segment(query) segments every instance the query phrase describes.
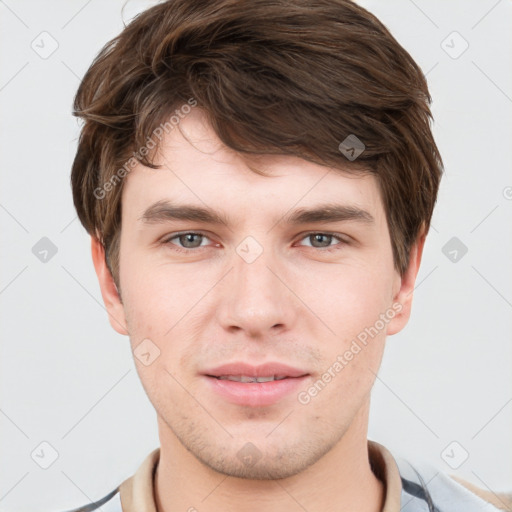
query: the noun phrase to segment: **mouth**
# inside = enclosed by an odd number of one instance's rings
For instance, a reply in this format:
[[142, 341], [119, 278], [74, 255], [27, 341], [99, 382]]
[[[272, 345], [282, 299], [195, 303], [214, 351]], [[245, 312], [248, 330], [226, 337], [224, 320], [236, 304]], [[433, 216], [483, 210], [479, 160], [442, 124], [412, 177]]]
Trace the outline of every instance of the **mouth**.
[[210, 375], [206, 376], [214, 378], [221, 380], [227, 380], [236, 382], [249, 383], [258, 383], [269, 382], [286, 379], [292, 377], [284, 376], [278, 376], [276, 375], [270, 376], [254, 377], [242, 375], [224, 375], [220, 376]]
[[209, 391], [224, 401], [240, 406], [263, 407], [272, 405], [289, 398], [301, 386], [303, 387], [310, 374], [302, 370], [278, 363], [270, 363], [256, 367], [241, 363], [227, 364], [208, 371], [202, 374], [207, 383]]

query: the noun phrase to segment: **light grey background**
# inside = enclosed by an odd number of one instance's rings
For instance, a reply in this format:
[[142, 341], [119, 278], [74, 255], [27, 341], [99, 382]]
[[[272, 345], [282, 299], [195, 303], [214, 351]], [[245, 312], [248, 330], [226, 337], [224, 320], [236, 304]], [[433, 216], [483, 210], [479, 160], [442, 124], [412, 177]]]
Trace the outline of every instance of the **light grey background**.
[[[145, 456], [158, 445], [155, 414], [138, 381], [127, 338], [110, 329], [90, 256], [89, 239], [74, 212], [69, 179], [79, 125], [69, 112], [80, 79], [103, 44], [122, 30], [121, 1], [80, 0], [62, 1], [0, 0], [0, 137], [1, 141], [0, 238], [1, 375], [0, 428], [0, 511], [59, 511], [102, 497], [135, 471]], [[367, 0], [360, 2], [382, 20], [426, 72], [434, 102], [435, 133], [446, 168], [418, 280], [411, 321], [403, 332], [388, 339], [386, 353], [373, 393], [369, 437], [387, 446], [395, 455], [429, 462], [441, 471], [455, 474], [493, 491], [512, 489], [512, 236], [512, 67], [512, 1]], [[58, 248], [45, 264], [31, 250], [45, 236]], [[123, 15], [126, 21], [152, 2], [128, 1]], [[59, 456], [47, 470], [39, 466], [50, 463], [54, 449]], [[456, 470], [451, 468], [464, 458], [466, 451], [470, 456]], [[469, 249], [462, 257], [461, 242]], [[444, 246], [456, 236], [455, 246]]]

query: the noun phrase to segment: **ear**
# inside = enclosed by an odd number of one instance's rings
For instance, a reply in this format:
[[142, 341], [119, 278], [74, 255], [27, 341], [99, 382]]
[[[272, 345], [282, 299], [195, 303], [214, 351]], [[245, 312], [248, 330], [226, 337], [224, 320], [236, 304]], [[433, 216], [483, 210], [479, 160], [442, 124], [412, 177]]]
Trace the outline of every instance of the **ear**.
[[409, 320], [412, 306], [413, 293], [416, 280], [421, 261], [426, 235], [423, 228], [414, 245], [411, 247], [408, 267], [403, 276], [397, 276], [397, 283], [395, 287], [392, 308], [397, 312], [393, 319], [388, 324], [387, 334], [392, 335], [401, 331], [405, 326]]
[[91, 236], [91, 247], [92, 257], [96, 273], [98, 278], [102, 296], [109, 318], [110, 323], [114, 330], [123, 335], [128, 335], [128, 333], [124, 309], [116, 285], [109, 269], [106, 263], [104, 248], [98, 238]]

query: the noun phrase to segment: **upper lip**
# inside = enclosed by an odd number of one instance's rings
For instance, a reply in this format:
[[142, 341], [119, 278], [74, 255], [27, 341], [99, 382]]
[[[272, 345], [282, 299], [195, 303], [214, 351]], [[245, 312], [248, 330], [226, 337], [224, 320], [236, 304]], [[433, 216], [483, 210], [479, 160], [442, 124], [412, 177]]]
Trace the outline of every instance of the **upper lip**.
[[232, 363], [224, 364], [205, 371], [204, 370], [204, 375], [217, 377], [222, 376], [238, 376], [261, 377], [275, 376], [298, 377], [308, 375], [308, 373], [300, 369], [292, 367], [288, 365], [277, 362], [268, 362], [264, 364], [256, 366], [241, 362], [234, 362]]

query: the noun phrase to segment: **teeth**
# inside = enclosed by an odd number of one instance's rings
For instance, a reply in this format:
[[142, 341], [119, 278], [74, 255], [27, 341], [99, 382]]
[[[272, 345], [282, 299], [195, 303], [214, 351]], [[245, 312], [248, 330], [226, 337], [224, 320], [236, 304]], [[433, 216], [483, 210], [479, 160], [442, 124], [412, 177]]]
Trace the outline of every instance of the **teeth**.
[[256, 381], [259, 382], [267, 382], [275, 380], [275, 378], [274, 376], [270, 376], [268, 377], [260, 377], [256, 378]]
[[238, 376], [234, 376], [228, 375], [230, 376], [221, 376], [217, 379], [223, 380], [227, 380], [245, 383], [253, 383], [257, 382], [259, 383], [268, 382], [276, 380], [282, 380], [288, 377], [284, 376], [270, 376], [262, 377]]

